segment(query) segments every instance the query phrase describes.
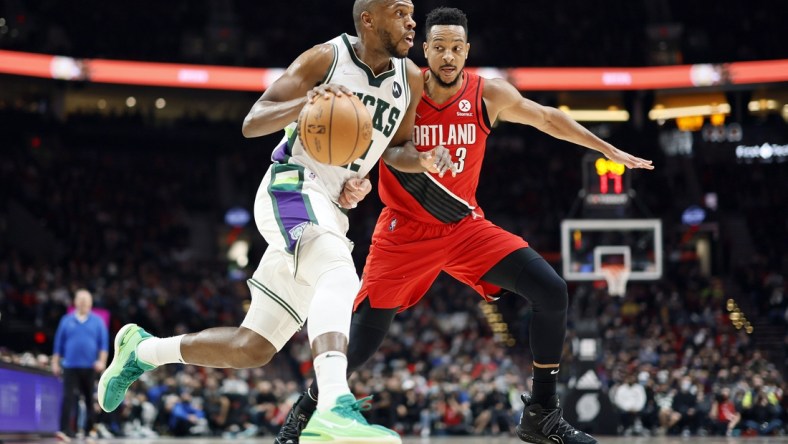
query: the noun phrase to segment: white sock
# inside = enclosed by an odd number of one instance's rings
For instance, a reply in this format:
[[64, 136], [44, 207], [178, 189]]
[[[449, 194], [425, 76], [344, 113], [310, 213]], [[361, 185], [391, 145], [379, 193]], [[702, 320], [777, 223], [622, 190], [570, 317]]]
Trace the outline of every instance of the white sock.
[[348, 362], [345, 354], [337, 351], [330, 351], [317, 356], [313, 361], [320, 394], [318, 398], [317, 409], [320, 411], [325, 411], [330, 409], [336, 405], [337, 398], [342, 395], [351, 394], [347, 381], [347, 370]]
[[158, 338], [154, 337], [140, 342], [136, 350], [138, 358], [143, 361], [156, 366], [172, 363], [185, 363], [182, 357], [180, 347], [181, 341], [184, 335], [165, 338]]

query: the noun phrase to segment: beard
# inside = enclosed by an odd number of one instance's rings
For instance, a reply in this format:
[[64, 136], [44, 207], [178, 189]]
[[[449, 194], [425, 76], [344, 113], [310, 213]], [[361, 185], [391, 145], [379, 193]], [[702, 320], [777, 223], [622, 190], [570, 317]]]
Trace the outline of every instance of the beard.
[[429, 69], [432, 75], [432, 78], [442, 87], [446, 88], [450, 88], [456, 85], [460, 79], [462, 72], [463, 71], [459, 71], [456, 76], [453, 80], [449, 82], [445, 82], [441, 77], [439, 73], [434, 70], [430, 67]]
[[401, 59], [407, 57], [408, 53], [408, 49], [403, 51], [399, 49], [397, 43], [392, 36], [390, 32], [382, 29], [378, 31], [378, 36], [383, 44], [384, 49], [388, 53], [390, 57]]

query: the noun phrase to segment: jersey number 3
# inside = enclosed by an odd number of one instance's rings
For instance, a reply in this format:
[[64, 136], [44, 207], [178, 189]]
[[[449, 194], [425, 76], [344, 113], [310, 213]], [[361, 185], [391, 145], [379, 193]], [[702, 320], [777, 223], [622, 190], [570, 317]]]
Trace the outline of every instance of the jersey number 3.
[[456, 159], [457, 157], [457, 161], [455, 164], [456, 172], [460, 174], [463, 170], [465, 165], [464, 160], [467, 154], [467, 147], [457, 147], [455, 154]]

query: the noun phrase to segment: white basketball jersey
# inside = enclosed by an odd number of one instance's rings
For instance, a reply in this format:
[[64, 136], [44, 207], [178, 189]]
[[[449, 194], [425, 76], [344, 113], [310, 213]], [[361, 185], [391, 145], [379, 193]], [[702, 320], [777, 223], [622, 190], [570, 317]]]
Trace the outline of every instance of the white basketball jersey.
[[319, 163], [308, 155], [296, 134], [296, 121], [285, 127], [286, 136], [272, 154], [272, 161], [302, 165], [315, 174], [317, 179], [333, 201], [337, 201], [346, 180], [355, 177], [365, 177], [376, 164], [384, 151], [389, 145], [408, 109], [411, 93], [407, 79], [406, 59], [391, 58], [391, 69], [376, 76], [368, 66], [359, 60], [352, 46], [359, 38], [343, 34], [327, 42], [333, 46], [334, 59], [322, 83], [331, 83], [345, 86], [357, 95], [372, 117], [373, 129], [371, 145], [365, 154], [352, 163], [344, 166], [333, 166]]

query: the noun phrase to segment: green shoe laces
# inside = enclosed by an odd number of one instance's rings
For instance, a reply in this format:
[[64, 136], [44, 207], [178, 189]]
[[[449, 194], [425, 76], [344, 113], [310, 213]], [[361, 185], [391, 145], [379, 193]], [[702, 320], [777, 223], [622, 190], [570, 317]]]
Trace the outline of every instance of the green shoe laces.
[[351, 418], [364, 425], [369, 425], [369, 424], [361, 412], [371, 410], [371, 405], [372, 395], [352, 402], [344, 402], [336, 405], [332, 410], [344, 417]]

